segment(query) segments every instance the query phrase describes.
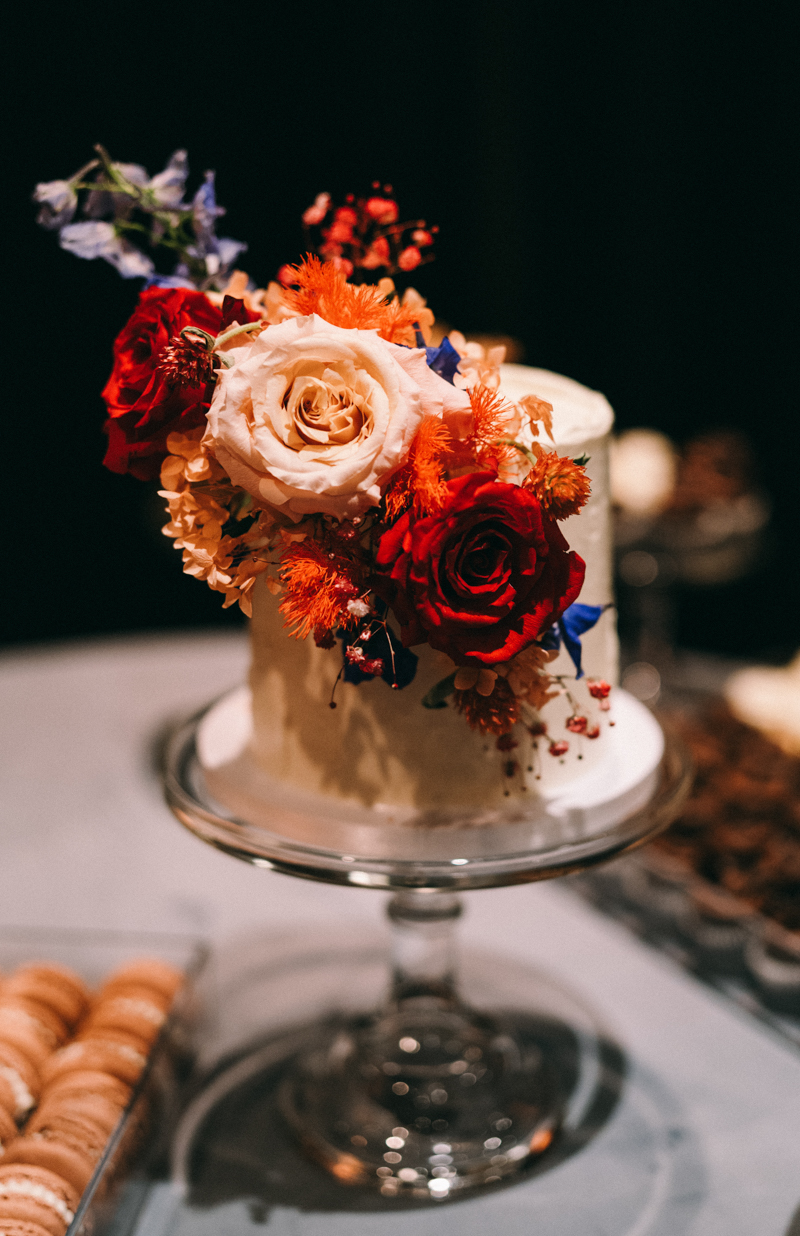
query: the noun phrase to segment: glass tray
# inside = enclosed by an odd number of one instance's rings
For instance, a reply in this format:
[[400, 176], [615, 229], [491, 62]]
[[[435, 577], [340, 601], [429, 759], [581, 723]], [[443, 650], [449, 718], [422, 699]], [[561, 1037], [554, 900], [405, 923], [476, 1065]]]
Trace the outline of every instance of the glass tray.
[[194, 1057], [199, 1019], [197, 981], [207, 959], [207, 948], [197, 937], [166, 933], [62, 930], [0, 926], [0, 972], [7, 973], [27, 962], [46, 961], [66, 966], [79, 973], [90, 986], [96, 986], [109, 972], [135, 958], [147, 956], [161, 959], [183, 971], [187, 980], [178, 995], [136, 1087], [83, 1194], [66, 1236], [102, 1236], [110, 1230], [130, 1229], [146, 1194], [146, 1182], [156, 1159], [164, 1153], [179, 1107], [179, 1092]]

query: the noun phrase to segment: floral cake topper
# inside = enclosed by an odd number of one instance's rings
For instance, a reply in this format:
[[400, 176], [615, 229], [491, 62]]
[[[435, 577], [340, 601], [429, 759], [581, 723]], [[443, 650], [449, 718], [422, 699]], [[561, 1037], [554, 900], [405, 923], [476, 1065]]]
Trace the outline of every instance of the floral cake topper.
[[[486, 350], [455, 332], [433, 345], [433, 314], [413, 287], [398, 295], [393, 278], [431, 260], [436, 231], [420, 219], [403, 222], [390, 186], [375, 183], [370, 193], [337, 206], [325, 192], [302, 214], [309, 250], [303, 260], [282, 266], [275, 281], [260, 289], [235, 265], [247, 245], [215, 234], [224, 211], [217, 204], [211, 171], [189, 202], [184, 200], [189, 166], [185, 151], [175, 151], [163, 171], [151, 177], [141, 165], [115, 162], [98, 146], [97, 155], [71, 178], [37, 185], [38, 220], [78, 257], [106, 259], [124, 278], [145, 278], [136, 309], [114, 343], [114, 364], [102, 395], [107, 407], [105, 464], [113, 471], [160, 482], [170, 518], [163, 530], [182, 552], [184, 570], [251, 614], [253, 586], [261, 575], [284, 617], [288, 635], [342, 651], [341, 679], [355, 684], [377, 677], [399, 690], [413, 679], [418, 659], [411, 649], [426, 643], [450, 658], [455, 668], [423, 700], [427, 708], [455, 707], [479, 732], [496, 735], [501, 751], [513, 748], [512, 728], [522, 721], [534, 735], [547, 732], [539, 712], [554, 694], [567, 693], [572, 709], [566, 729], [591, 739], [600, 733], [549, 668], [563, 642], [582, 676], [580, 635], [597, 621], [604, 607], [578, 604], [586, 564], [567, 544], [559, 523], [582, 509], [590, 494], [584, 459], [568, 459], [543, 443], [552, 430], [552, 405], [532, 395], [511, 403], [497, 389], [504, 348]], [[608, 683], [589, 682], [589, 693], [607, 710]], [[159, 274], [153, 254], [173, 254], [173, 271]], [[567, 750], [567, 739], [548, 744], [555, 756]]]

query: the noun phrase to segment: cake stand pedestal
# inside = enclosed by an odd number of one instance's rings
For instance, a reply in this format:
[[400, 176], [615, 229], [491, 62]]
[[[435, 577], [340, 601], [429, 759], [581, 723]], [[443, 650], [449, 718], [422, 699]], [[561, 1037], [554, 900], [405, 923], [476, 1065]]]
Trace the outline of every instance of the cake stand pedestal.
[[556, 1050], [557, 1027], [534, 1007], [482, 1008], [459, 997], [454, 929], [461, 912], [460, 891], [557, 877], [609, 859], [646, 842], [674, 817], [688, 792], [691, 768], [681, 743], [665, 731], [660, 761], [647, 779], [644, 803], [623, 795], [614, 809], [552, 816], [539, 806], [476, 818], [443, 817], [439, 826], [386, 821], [378, 812], [349, 811], [335, 803], [250, 780], [246, 759], [234, 781], [244, 787], [232, 812], [213, 797], [224, 783], [204, 753], [203, 735], [226, 706], [224, 699], [179, 729], [171, 741], [164, 764], [167, 804], [188, 829], [218, 849], [261, 867], [301, 877], [393, 892], [388, 908], [393, 940], [392, 976], [387, 1001], [374, 1014], [339, 1018], [298, 1034], [296, 1052], [287, 1066], [279, 1091], [279, 1108], [305, 1151], [342, 1183], [375, 1189], [385, 1197], [406, 1195], [438, 1201], [519, 1173], [556, 1144], [571, 1095], [579, 1083], [575, 1053]]

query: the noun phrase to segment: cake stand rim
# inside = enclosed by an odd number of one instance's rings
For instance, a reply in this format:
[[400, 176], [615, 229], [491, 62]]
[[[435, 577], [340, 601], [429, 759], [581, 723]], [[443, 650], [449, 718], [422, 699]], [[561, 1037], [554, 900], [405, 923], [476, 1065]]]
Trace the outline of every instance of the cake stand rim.
[[302, 842], [213, 809], [197, 795], [190, 776], [200, 768], [196, 750], [197, 731], [214, 701], [175, 728], [163, 754], [162, 779], [166, 802], [173, 814], [190, 832], [218, 850], [262, 868], [316, 881], [386, 891], [406, 890], [454, 892], [532, 882], [567, 875], [618, 857], [647, 843], [670, 823], [689, 794], [693, 773], [692, 762], [683, 741], [664, 717], [656, 717], [664, 736], [664, 751], [657, 769], [658, 782], [653, 794], [645, 805], [614, 824], [586, 839], [556, 843], [552, 848], [523, 851], [458, 860], [438, 858], [392, 858], [355, 855]]

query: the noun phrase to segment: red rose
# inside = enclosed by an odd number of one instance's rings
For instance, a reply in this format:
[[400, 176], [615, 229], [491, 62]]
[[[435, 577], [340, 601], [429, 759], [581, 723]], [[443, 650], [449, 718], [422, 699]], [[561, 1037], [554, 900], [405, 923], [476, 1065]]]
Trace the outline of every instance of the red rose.
[[168, 382], [156, 369], [161, 352], [185, 326], [196, 325], [215, 337], [221, 328], [222, 314], [203, 294], [191, 289], [166, 289], [153, 287], [141, 292], [137, 309], [115, 341], [113, 371], [102, 393], [109, 415], [105, 428], [109, 441], [104, 463], [111, 470], [120, 473], [129, 472], [141, 479], [152, 479], [158, 475], [161, 463], [167, 452], [166, 437], [173, 431], [185, 432], [202, 424], [210, 403], [212, 388], [205, 385], [178, 387]]
[[407, 511], [381, 538], [376, 563], [384, 577], [377, 587], [400, 619], [404, 645], [426, 642], [461, 664], [474, 659], [489, 665], [508, 660], [546, 631], [579, 595], [585, 572], [584, 560], [570, 550], [555, 521], [543, 513], [539, 501], [531, 493], [515, 485], [498, 482], [492, 472], [468, 474], [447, 482], [448, 495], [440, 513], [420, 518]]

